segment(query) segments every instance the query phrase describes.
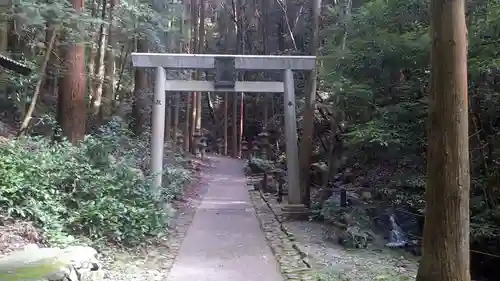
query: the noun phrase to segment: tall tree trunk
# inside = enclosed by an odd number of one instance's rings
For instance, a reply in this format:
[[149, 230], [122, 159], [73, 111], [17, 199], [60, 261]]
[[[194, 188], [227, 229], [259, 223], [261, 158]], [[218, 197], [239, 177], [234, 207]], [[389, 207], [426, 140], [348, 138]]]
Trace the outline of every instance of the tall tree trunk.
[[[94, 73], [98, 51], [93, 41], [98, 41], [98, 37], [99, 33], [97, 32], [93, 32], [91, 38], [91, 42], [87, 46], [89, 57], [88, 55], [87, 73], [88, 71], [87, 88], [89, 93], [89, 97], [88, 101], [90, 106], [94, 99], [95, 94], [94, 79]], [[98, 18], [98, 12], [100, 5], [100, 0], [91, 0], [87, 2], [89, 2], [90, 14], [91, 18]], [[97, 24], [91, 22], [89, 27], [92, 31], [96, 28]]]
[[[205, 48], [205, 4], [204, 6], [205, 0], [199, 0], [199, 12], [198, 35], [198, 44], [197, 49], [198, 47], [197, 53], [203, 53]], [[201, 130], [202, 108], [202, 93], [198, 91], [196, 99], [196, 108], [197, 106], [196, 115], [196, 130], [199, 131]], [[197, 79], [201, 79], [201, 72], [199, 69], [197, 72]]]
[[[268, 54], [268, 26], [269, 16], [268, 7], [269, 3], [268, 0], [261, 0], [260, 6], [261, 10], [260, 14], [262, 18], [261, 17], [260, 23], [262, 38], [263, 49], [262, 52], [263, 56]], [[269, 99], [269, 93], [264, 93], [264, 98], [263, 96], [264, 103], [262, 107], [264, 119], [263, 125], [267, 128], [268, 127], [268, 123], [269, 115], [268, 117], [269, 105], [268, 107]], [[263, 76], [264, 79], [264, 73]]]
[[[92, 106], [94, 114], [98, 114], [100, 110], [101, 102], [102, 104], [103, 87], [105, 71], [104, 63], [104, 59], [106, 52], [106, 42], [107, 32], [105, 23], [104, 22], [100, 24], [99, 30], [98, 45], [98, 49], [96, 55], [95, 63], [93, 71], [94, 74], [93, 77], [94, 82], [92, 86], [94, 90], [94, 94], [92, 97]], [[104, 21], [106, 17], [107, 0], [103, 0], [101, 10], [101, 20]]]
[[[199, 21], [199, 13], [200, 9], [198, 6], [197, 0], [191, 0], [191, 15], [192, 35], [190, 39], [192, 40], [192, 46], [191, 44], [192, 53], [198, 53], [199, 49], [199, 30], [200, 26]], [[197, 147], [195, 143], [193, 137], [196, 131], [197, 114], [198, 106], [197, 108], [199, 94], [193, 91], [192, 96], [193, 103], [192, 101], [191, 121], [190, 134], [189, 140], [192, 153], [195, 153]], [[198, 71], [196, 70], [192, 72], [192, 80], [198, 80]]]
[[469, 193], [470, 189], [468, 132], [467, 35], [464, 0], [431, 0], [431, 32], [432, 38], [431, 61], [431, 81], [429, 109], [429, 127], [427, 161], [427, 177], [425, 222], [423, 234], [423, 253], [416, 281], [438, 280], [443, 281], [470, 281], [469, 240]]
[[237, 158], [238, 156], [238, 124], [237, 120], [238, 120], [237, 116], [238, 112], [238, 97], [237, 93], [232, 93], [232, 150], [231, 148], [233, 158]]
[[113, 34], [114, 20], [114, 12], [119, 3], [118, 0], [110, 0], [110, 5], [108, 11], [109, 25], [108, 32], [107, 49], [105, 55], [105, 71], [104, 76], [106, 83], [104, 84], [103, 103], [101, 107], [100, 114], [100, 120], [103, 120], [108, 117], [112, 114], [113, 102], [115, 98], [115, 81], [116, 61], [114, 49], [115, 42]]
[[228, 110], [229, 96], [228, 92], [225, 92], [224, 95], [224, 155], [227, 156], [228, 156]]
[[[173, 132], [172, 130], [174, 147], [177, 149], [178, 147], [178, 133], [179, 129], [180, 111], [181, 97], [181, 93], [177, 92], [176, 91], [174, 98], [174, 106], [173, 127]], [[184, 34], [185, 26], [185, 14], [181, 15], [180, 29], [179, 31], [181, 35]], [[181, 54], [184, 50], [184, 43], [182, 39], [181, 37], [181, 39], [178, 43], [178, 50]]]
[[[58, 76], [59, 76], [58, 72], [60, 68], [59, 59], [59, 55], [53, 50], [49, 58], [45, 74], [44, 81], [42, 84], [42, 90], [40, 94], [40, 99], [47, 99], [51, 105], [54, 100], [54, 96], [57, 101]], [[50, 38], [52, 33], [51, 26], [54, 24], [47, 24], [46, 38]]]
[[[240, 50], [239, 54], [245, 54], [246, 52], [245, 46], [246, 34], [248, 27], [245, 23], [246, 23], [246, 19], [245, 8], [247, 4], [245, 0], [240, 0], [238, 7], [239, 10], [237, 24], [238, 22], [238, 33], [239, 37], [238, 42]], [[240, 117], [238, 127], [239, 129], [238, 134], [238, 143], [237, 154], [240, 159], [242, 155], [243, 124], [244, 122], [244, 95], [245, 95], [242, 91], [240, 94]], [[240, 78], [246, 80], [247, 73], [243, 73], [245, 74], [240, 74]]]
[[[172, 130], [173, 108], [173, 100], [172, 93], [170, 92], [165, 94], [166, 95], [165, 122], [164, 138], [167, 146], [169, 147], [173, 144], [172, 141]], [[168, 31], [166, 35], [167, 45], [167, 50], [171, 52], [175, 49], [175, 37], [172, 31]], [[168, 21], [168, 26], [169, 30], [173, 30], [172, 21]]]
[[172, 133], [171, 135], [172, 121], [172, 96], [169, 92], [166, 96], [165, 121], [164, 140], [167, 146], [170, 147]]
[[238, 157], [241, 158], [242, 156], [242, 145], [243, 141], [244, 121], [244, 113], [246, 112], [244, 109], [244, 95], [243, 91], [240, 95], [240, 113], [239, 132], [239, 140], [238, 153]]
[[180, 104], [181, 97], [179, 92], [176, 92], [174, 96], [174, 108], [173, 125], [172, 129], [173, 141], [174, 147], [177, 147], [178, 137], [178, 133], [179, 127], [178, 129], [179, 124]]
[[[186, 104], [185, 122], [183, 147], [185, 152], [189, 152], [190, 150], [191, 133], [190, 132], [190, 121], [191, 109], [192, 97], [191, 93], [187, 93]], [[193, 35], [193, 22], [194, 20], [192, 14], [192, 0], [184, 0], [185, 7], [186, 17], [188, 23], [183, 26], [189, 26], [188, 31], [189, 35], [188, 36], [187, 43], [185, 47], [187, 53], [191, 53], [191, 38]]]
[[[60, 81], [58, 95], [58, 121], [62, 130], [63, 135], [67, 137], [74, 145], [85, 137], [86, 112], [85, 95], [85, 48], [82, 43], [76, 42], [71, 44], [62, 50], [62, 56], [64, 75]], [[84, 0], [72, 0], [72, 6], [78, 14], [84, 10]]]
[[[9, 24], [9, 20], [7, 16], [6, 15], [10, 9], [10, 5], [6, 6], [2, 5], [0, 8], [0, 54], [7, 54], [8, 48], [8, 42]], [[8, 87], [7, 78], [8, 78], [6, 73], [2, 71], [1, 73], [0, 71], [0, 95], [5, 95], [7, 92], [7, 85]]]
[[[300, 144], [300, 149], [299, 153], [300, 159], [300, 185], [302, 193], [303, 202], [308, 205], [310, 200], [310, 187], [309, 173], [311, 165], [312, 146], [314, 129], [314, 115], [316, 99], [317, 77], [316, 68], [309, 74], [308, 81], [308, 95], [306, 95], [306, 105], [303, 120], [303, 132]], [[310, 45], [310, 53], [312, 56], [316, 56], [319, 43], [319, 24], [321, 9], [321, 0], [311, 0], [313, 20], [312, 30], [312, 39]]]
[[[236, 53], [241, 55], [242, 51], [242, 46], [243, 42], [241, 26], [242, 15], [241, 12], [241, 5], [242, 5], [241, 1], [233, 0], [232, 4], [234, 20], [234, 28], [236, 35]], [[238, 150], [238, 97], [237, 93], [233, 93], [232, 96], [232, 158], [237, 158], [239, 154]]]
[[[11, 54], [11, 58], [17, 60], [21, 59], [21, 47], [22, 45], [20, 36], [19, 31], [20, 27], [20, 23], [14, 19], [9, 20], [8, 33], [8, 41], [7, 39], [8, 46], [8, 50]], [[16, 12], [20, 12], [18, 7], [14, 7], [14, 11]]]
[[191, 136], [190, 127], [190, 122], [192, 97], [191, 93], [187, 93], [186, 104], [186, 109], [185, 120], [184, 137], [183, 146], [184, 146], [183, 150], [187, 152], [191, 151], [190, 150], [190, 143], [191, 139], [190, 134]]
[[[148, 87], [148, 81], [146, 72], [144, 68], [136, 68], [134, 76], [134, 96], [132, 109], [133, 121], [133, 130], [136, 135], [140, 135], [144, 132], [146, 124], [147, 118], [148, 118], [144, 112], [144, 102], [146, 98]], [[145, 39], [141, 38], [137, 40], [136, 52], [148, 52], [148, 48]]]
[[[230, 0], [225, 0], [224, 6], [224, 10], [219, 19], [217, 27], [219, 28], [219, 33], [221, 34], [220, 40], [223, 47], [220, 51], [224, 53], [230, 53], [230, 45], [231, 39], [227, 39], [233, 34], [233, 23], [231, 19], [230, 15], [232, 11], [227, 7], [231, 4]], [[226, 156], [229, 156], [229, 114], [228, 110], [229, 110], [230, 97], [228, 92], [224, 92], [223, 95], [223, 151], [219, 152]], [[225, 36], [221, 35], [223, 34], [227, 35]]]

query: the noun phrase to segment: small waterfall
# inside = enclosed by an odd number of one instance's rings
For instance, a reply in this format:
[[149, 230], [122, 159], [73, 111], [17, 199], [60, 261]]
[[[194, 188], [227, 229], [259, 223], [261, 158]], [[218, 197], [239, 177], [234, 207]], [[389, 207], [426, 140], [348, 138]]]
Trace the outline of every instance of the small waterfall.
[[408, 242], [407, 238], [402, 229], [398, 224], [396, 221], [396, 218], [394, 214], [391, 214], [389, 218], [391, 224], [391, 228], [389, 237], [389, 241], [385, 246], [392, 248], [400, 248], [406, 246]]

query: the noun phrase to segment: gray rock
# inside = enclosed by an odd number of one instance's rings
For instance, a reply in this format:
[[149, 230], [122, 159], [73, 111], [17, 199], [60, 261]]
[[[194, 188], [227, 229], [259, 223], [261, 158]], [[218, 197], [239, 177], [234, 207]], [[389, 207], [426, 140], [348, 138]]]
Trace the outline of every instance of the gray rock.
[[25, 246], [24, 250], [18, 251], [0, 259], [0, 280], [21, 281], [29, 280], [48, 281], [98, 281], [103, 280], [104, 275], [97, 257], [97, 251], [91, 247], [81, 246], [72, 246], [64, 249], [56, 248], [39, 248], [37, 245], [32, 244]]

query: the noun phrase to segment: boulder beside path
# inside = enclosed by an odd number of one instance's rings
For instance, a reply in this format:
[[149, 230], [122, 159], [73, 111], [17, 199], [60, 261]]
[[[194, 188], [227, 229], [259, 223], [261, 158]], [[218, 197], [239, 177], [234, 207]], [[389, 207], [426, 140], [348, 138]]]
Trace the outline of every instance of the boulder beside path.
[[94, 248], [83, 246], [72, 246], [65, 248], [41, 248], [33, 244], [27, 246], [23, 249], [12, 253], [4, 257], [0, 258], [0, 280], [5, 281], [25, 281], [29, 280], [40, 281], [100, 281], [104, 279], [104, 274], [97, 257], [98, 253]]

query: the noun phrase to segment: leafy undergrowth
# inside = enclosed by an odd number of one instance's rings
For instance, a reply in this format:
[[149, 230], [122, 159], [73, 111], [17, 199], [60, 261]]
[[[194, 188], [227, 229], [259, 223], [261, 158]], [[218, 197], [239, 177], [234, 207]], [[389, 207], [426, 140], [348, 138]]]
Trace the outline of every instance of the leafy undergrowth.
[[266, 171], [272, 170], [275, 166], [275, 164], [271, 161], [257, 157], [252, 156], [249, 160], [246, 161], [245, 166], [245, 170], [247, 175], [262, 173]]
[[99, 134], [86, 137], [81, 145], [73, 146], [66, 141], [54, 142], [44, 137], [29, 137], [12, 140], [6, 140], [0, 144], [0, 221], [5, 221], [11, 218], [31, 222], [41, 230], [46, 242], [53, 245], [65, 245], [83, 240], [87, 243], [111, 242], [123, 245], [134, 245], [164, 235], [173, 213], [170, 201], [183, 192], [182, 188], [190, 179], [190, 173], [183, 165], [182, 159], [178, 156], [170, 158], [164, 177], [166, 183], [159, 196], [151, 192], [151, 176], [145, 176], [142, 170], [144, 163], [149, 163], [147, 149], [147, 136], [143, 139], [135, 139], [119, 122], [113, 121], [102, 127]]

